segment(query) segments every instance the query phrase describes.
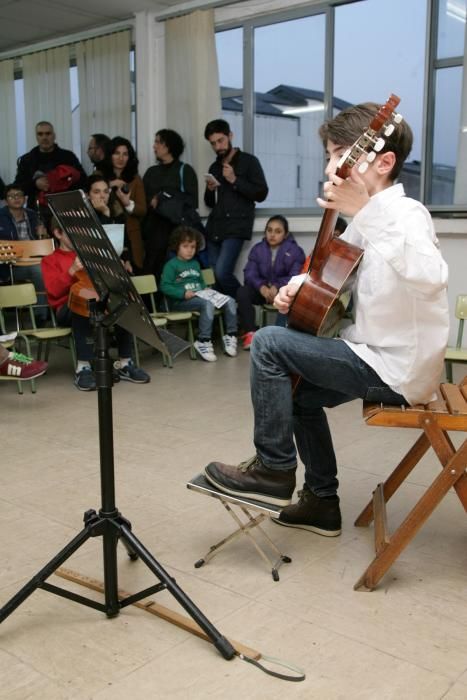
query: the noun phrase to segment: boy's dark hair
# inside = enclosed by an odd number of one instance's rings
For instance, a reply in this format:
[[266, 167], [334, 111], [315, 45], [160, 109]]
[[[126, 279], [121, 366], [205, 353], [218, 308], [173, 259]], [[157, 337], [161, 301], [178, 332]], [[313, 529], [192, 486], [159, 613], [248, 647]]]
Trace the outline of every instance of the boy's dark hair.
[[16, 190], [20, 191], [25, 195], [24, 189], [20, 185], [13, 183], [9, 184], [7, 184], [4, 189], [4, 195], [5, 199], [7, 195], [11, 190]]
[[186, 241], [196, 241], [196, 253], [199, 251], [203, 243], [203, 237], [199, 231], [187, 225], [180, 225], [175, 228], [170, 237], [169, 242], [169, 249], [177, 252], [180, 244]]
[[286, 236], [288, 235], [289, 231], [289, 224], [287, 218], [280, 214], [270, 216], [266, 223], [265, 228], [265, 233], [270, 222], [275, 221], [279, 221], [282, 225], [284, 229]]
[[175, 160], [179, 159], [182, 154], [184, 150], [185, 146], [184, 142], [181, 136], [175, 131], [171, 129], [162, 129], [156, 132], [156, 136], [159, 136], [160, 141], [167, 147], [170, 153]]
[[[380, 108], [378, 103], [367, 102], [344, 109], [334, 118], [323, 123], [319, 130], [319, 135], [325, 148], [329, 139], [337, 145], [349, 147], [363, 134]], [[385, 144], [380, 153], [389, 152], [394, 152], [396, 160], [389, 177], [392, 182], [397, 178], [412, 148], [413, 136], [410, 126], [404, 120], [399, 124], [395, 124], [395, 129], [389, 137], [385, 137]]]
[[229, 123], [225, 120], [221, 119], [216, 119], [211, 121], [205, 126], [204, 136], [207, 141], [211, 135], [215, 133], [220, 133], [224, 134], [228, 136], [230, 134], [231, 130]]
[[97, 182], [105, 182], [109, 187], [109, 180], [103, 175], [97, 172], [98, 173], [94, 173], [87, 178], [86, 183], [86, 191], [89, 192], [93, 184]]

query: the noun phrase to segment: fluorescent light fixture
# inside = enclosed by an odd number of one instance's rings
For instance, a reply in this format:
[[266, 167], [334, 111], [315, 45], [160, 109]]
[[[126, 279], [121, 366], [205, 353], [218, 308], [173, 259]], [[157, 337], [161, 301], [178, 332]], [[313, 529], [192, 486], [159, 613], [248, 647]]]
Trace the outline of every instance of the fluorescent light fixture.
[[308, 106], [292, 108], [287, 108], [283, 110], [283, 114], [298, 114], [315, 112], [324, 111], [324, 105], [306, 105]]
[[446, 11], [447, 16], [462, 22], [465, 23], [466, 21], [466, 11], [464, 3], [457, 0], [447, 0]]

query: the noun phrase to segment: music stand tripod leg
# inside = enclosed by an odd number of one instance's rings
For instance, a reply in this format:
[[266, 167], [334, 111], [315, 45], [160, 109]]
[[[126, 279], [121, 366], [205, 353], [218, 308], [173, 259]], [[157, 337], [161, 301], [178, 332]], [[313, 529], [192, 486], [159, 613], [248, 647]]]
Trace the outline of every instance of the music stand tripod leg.
[[[129, 521], [120, 514], [115, 503], [112, 397], [112, 365], [109, 354], [108, 332], [103, 322], [106, 317], [102, 310], [95, 308], [92, 313], [92, 320], [96, 328], [96, 380], [98, 396], [101, 489], [102, 507], [98, 514], [93, 510], [85, 511], [85, 528], [0, 609], [0, 623], [10, 615], [28, 596], [41, 587], [50, 592], [102, 611], [109, 617], [116, 616], [127, 603], [118, 597], [117, 548], [118, 540], [122, 539], [132, 560], [139, 557], [190, 615], [206, 634], [225, 659], [232, 659], [236, 653], [232, 645], [210, 622], [142, 544], [132, 533]], [[102, 604], [45, 582], [48, 577], [57, 569], [80, 547], [92, 536], [103, 536], [104, 597], [106, 601]], [[133, 602], [161, 589], [158, 584], [130, 597]]]

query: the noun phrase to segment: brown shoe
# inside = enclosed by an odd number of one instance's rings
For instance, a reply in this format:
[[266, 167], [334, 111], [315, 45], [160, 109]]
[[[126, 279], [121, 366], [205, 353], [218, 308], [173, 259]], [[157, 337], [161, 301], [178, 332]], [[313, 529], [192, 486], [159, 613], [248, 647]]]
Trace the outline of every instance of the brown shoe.
[[299, 502], [282, 509], [278, 518], [272, 518], [273, 522], [283, 526], [306, 530], [328, 537], [335, 537], [341, 534], [342, 523], [339, 502], [339, 498], [337, 495], [325, 498], [321, 498], [317, 496], [304, 484], [303, 490], [298, 492]]
[[262, 502], [282, 506], [290, 504], [295, 487], [295, 467], [287, 470], [275, 470], [267, 468], [257, 455], [250, 459], [236, 466], [215, 462], [210, 463], [205, 469], [205, 475], [208, 481], [221, 491], [234, 496], [241, 496]]

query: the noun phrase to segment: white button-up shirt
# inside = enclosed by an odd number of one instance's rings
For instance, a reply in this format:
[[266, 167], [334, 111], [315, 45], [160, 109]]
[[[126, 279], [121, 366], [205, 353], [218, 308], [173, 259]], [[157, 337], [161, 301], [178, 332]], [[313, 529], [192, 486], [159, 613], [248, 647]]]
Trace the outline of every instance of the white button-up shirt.
[[448, 267], [441, 255], [430, 214], [422, 204], [405, 196], [402, 184], [396, 184], [372, 196], [368, 204], [357, 213], [341, 238], [362, 248], [364, 255], [357, 272], [353, 293], [355, 322], [341, 331], [341, 337], [356, 354], [376, 371], [383, 381], [395, 391], [403, 395], [410, 404], [425, 403], [433, 399], [441, 375], [449, 328], [447, 293]]

